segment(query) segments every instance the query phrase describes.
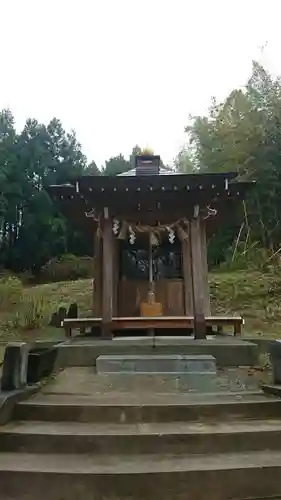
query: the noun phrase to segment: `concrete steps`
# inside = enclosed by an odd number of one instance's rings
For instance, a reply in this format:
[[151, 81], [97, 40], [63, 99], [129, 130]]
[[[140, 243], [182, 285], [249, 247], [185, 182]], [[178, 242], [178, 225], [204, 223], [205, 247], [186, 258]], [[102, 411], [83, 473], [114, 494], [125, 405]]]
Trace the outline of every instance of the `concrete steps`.
[[167, 394], [169, 395], [139, 397], [134, 395], [125, 394], [108, 397], [73, 396], [56, 394], [39, 397], [18, 404], [15, 411], [15, 419], [20, 420], [89, 422], [126, 423], [158, 422], [215, 421], [227, 419], [247, 418], [256, 419], [281, 418], [281, 400], [270, 396], [266, 397], [261, 392], [253, 393], [218, 395], [191, 395]]
[[207, 394], [98, 394], [94, 396], [46, 392], [50, 389], [16, 406], [15, 420], [0, 429], [0, 500], [103, 500], [155, 500], [155, 495], [164, 500], [234, 500], [278, 498], [281, 494], [281, 400], [258, 392]]
[[28, 500], [75, 500], [82, 498], [86, 500], [100, 499], [105, 500], [144, 500], [154, 500], [156, 495], [163, 500], [218, 500], [256, 498], [268, 498], [281, 493], [280, 473], [281, 469], [281, 452], [264, 452], [220, 454], [210, 456], [140, 455], [113, 455], [105, 457], [88, 455], [56, 454], [52, 455], [7, 453], [0, 455], [1, 500], [15, 499]]
[[72, 454], [93, 454], [97, 455], [126, 454], [205, 454], [240, 452], [271, 450], [281, 450], [281, 419], [279, 420], [242, 420], [227, 422], [183, 422], [128, 424], [112, 424], [68, 422], [40, 422], [32, 421], [11, 423], [0, 430], [0, 452], [9, 452], [47, 454], [57, 453]]

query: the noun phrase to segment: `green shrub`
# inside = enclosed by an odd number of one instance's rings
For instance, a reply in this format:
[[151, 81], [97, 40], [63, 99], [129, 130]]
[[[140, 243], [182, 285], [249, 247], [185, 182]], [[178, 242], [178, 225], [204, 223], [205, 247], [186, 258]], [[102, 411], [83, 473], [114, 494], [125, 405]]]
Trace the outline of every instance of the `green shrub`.
[[220, 270], [225, 271], [231, 272], [250, 269], [257, 270], [267, 270], [270, 264], [270, 255], [267, 250], [262, 248], [255, 245], [245, 250], [245, 244], [242, 242], [240, 242], [235, 250], [234, 245], [228, 249], [225, 254], [225, 261], [220, 264]]
[[94, 259], [90, 257], [77, 257], [71, 254], [66, 254], [59, 258], [60, 259], [55, 258], [46, 263], [44, 267], [41, 269], [40, 278], [40, 282], [50, 282], [69, 281], [73, 281], [79, 279], [84, 279], [89, 278], [93, 276], [94, 263]]
[[29, 293], [22, 296], [21, 302], [14, 318], [13, 319], [13, 326], [17, 328], [29, 330], [38, 329], [44, 326], [48, 325], [52, 312], [50, 303], [46, 299], [43, 295], [38, 295], [38, 293]]
[[23, 287], [22, 283], [20, 279], [16, 277], [7, 275], [3, 275], [0, 279], [0, 310], [6, 310], [10, 308], [20, 302], [22, 295], [23, 291]]

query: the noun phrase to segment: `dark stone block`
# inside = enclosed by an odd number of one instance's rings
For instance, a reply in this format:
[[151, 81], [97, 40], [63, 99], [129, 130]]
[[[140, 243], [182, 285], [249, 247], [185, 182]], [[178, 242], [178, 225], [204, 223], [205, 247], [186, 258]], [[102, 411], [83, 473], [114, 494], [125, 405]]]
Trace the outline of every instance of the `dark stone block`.
[[281, 341], [277, 340], [273, 341], [271, 341], [269, 346], [270, 350], [270, 355], [275, 358], [281, 358]]
[[69, 307], [67, 314], [67, 318], [69, 318], [74, 319], [78, 317], [78, 307], [77, 303], [72, 303]]
[[29, 384], [38, 382], [38, 381], [51, 375], [54, 369], [55, 363], [57, 356], [57, 347], [47, 348], [48, 349], [40, 348], [35, 348], [31, 350], [28, 357], [27, 376], [27, 381]]
[[101, 335], [101, 330], [100, 326], [96, 327], [98, 326], [93, 326], [90, 331], [89, 334], [85, 334], [87, 335], [99, 338]]
[[269, 348], [270, 358], [272, 366], [273, 378], [273, 383], [276, 384], [281, 384], [281, 341], [277, 341], [270, 342]]
[[60, 307], [58, 311], [58, 315], [60, 322], [60, 327], [61, 325], [63, 320], [66, 318], [67, 314], [67, 309], [64, 307]]
[[1, 391], [10, 391], [22, 388], [26, 385], [27, 381], [27, 368], [29, 347], [27, 343], [16, 342], [15, 343], [11, 343], [6, 347], [4, 357], [2, 372], [1, 383]]
[[55, 326], [53, 327], [61, 328], [63, 320], [65, 319], [67, 315], [67, 311], [66, 308], [62, 307], [60, 307], [58, 311], [58, 312], [53, 313], [50, 323], [50, 326]]
[[57, 327], [59, 326], [59, 322], [58, 313], [56, 312], [52, 314], [51, 319], [49, 325], [52, 326]]

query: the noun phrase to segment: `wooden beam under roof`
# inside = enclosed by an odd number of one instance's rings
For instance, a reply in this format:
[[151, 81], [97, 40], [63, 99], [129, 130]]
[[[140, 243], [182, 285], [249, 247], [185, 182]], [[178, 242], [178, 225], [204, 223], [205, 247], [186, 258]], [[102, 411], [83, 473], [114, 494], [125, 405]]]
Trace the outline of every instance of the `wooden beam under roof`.
[[170, 175], [136, 176], [84, 176], [77, 178], [73, 181], [73, 186], [78, 182], [79, 190], [83, 192], [88, 191], [94, 192], [105, 191], [122, 191], [131, 190], [136, 191], [140, 189], [156, 191], [163, 189], [172, 191], [176, 189], [181, 190], [186, 189], [186, 185], [191, 189], [195, 189], [201, 187], [206, 188], [214, 185], [219, 188], [224, 186], [237, 177], [237, 173], [233, 172], [225, 173], [187, 174]]
[[[120, 207], [113, 212], [113, 217], [120, 220], [125, 220], [132, 223], [138, 223], [156, 225], [158, 221], [163, 224], [170, 224], [179, 219], [192, 217], [193, 213], [193, 208], [191, 205], [182, 207], [182, 210], [176, 209], [172, 210], [167, 207], [158, 211], [143, 210], [137, 212], [136, 207], [130, 206]], [[72, 221], [77, 228], [87, 232], [92, 232], [93, 228], [96, 224], [95, 218], [85, 216], [85, 205], [81, 204], [76, 204], [69, 200], [61, 200], [59, 204], [62, 214]], [[207, 219], [207, 231], [208, 235], [213, 234], [217, 227], [222, 224], [225, 220], [229, 221], [234, 219], [240, 206], [237, 199], [229, 198], [228, 199], [219, 201], [212, 205], [218, 212], [216, 216], [212, 216]]]
[[[205, 185], [194, 186], [191, 190], [189, 184], [180, 190], [176, 189], [171, 190], [161, 189], [157, 191], [150, 190], [147, 185], [145, 189], [137, 188], [136, 191], [131, 190], [120, 192], [116, 190], [111, 192], [100, 190], [91, 191], [90, 188], [84, 189], [77, 192], [74, 186], [51, 186], [47, 189], [53, 200], [62, 200], [66, 198], [73, 201], [73, 203], [77, 202], [82, 199], [87, 204], [91, 204], [91, 207], [100, 206], [102, 207], [109, 203], [111, 206], [117, 203], [130, 203], [130, 201], [137, 202], [153, 203], [160, 202], [173, 203], [173, 206], [181, 200], [187, 200], [191, 203], [195, 203], [207, 202], [209, 198], [218, 197], [238, 196], [241, 197], [245, 196], [247, 192], [255, 183], [249, 182], [233, 182], [218, 186], [214, 184], [210, 185]], [[110, 200], [108, 197], [110, 194]]]

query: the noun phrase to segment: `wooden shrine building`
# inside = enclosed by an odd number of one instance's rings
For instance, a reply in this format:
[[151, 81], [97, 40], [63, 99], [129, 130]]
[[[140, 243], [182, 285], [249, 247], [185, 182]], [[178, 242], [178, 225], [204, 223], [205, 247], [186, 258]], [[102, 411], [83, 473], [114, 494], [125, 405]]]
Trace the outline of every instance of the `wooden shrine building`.
[[235, 213], [237, 206], [245, 197], [252, 182], [237, 182], [235, 173], [195, 174], [179, 174], [160, 167], [160, 156], [137, 156], [135, 169], [115, 177], [107, 176], [82, 176], [70, 184], [51, 186], [49, 191], [53, 199], [58, 200], [63, 212], [74, 220], [92, 237], [95, 254], [93, 309], [91, 318], [78, 318], [75, 324], [99, 325], [106, 337], [117, 330], [145, 330], [189, 328], [194, 329], [196, 337], [205, 337], [207, 326], [219, 326], [223, 324], [233, 324], [235, 333], [240, 333], [241, 318], [219, 318], [211, 316], [207, 255], [207, 241], [224, 219]]

